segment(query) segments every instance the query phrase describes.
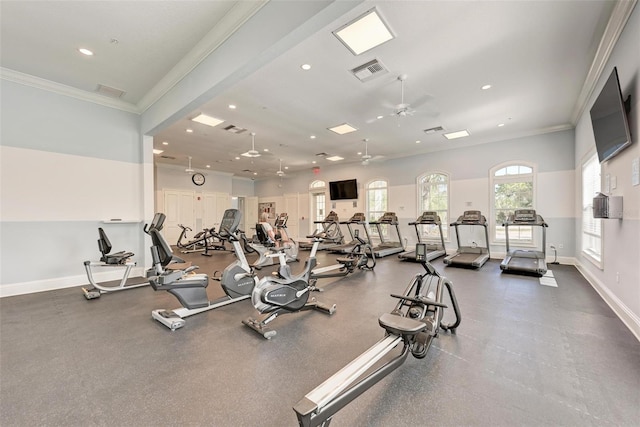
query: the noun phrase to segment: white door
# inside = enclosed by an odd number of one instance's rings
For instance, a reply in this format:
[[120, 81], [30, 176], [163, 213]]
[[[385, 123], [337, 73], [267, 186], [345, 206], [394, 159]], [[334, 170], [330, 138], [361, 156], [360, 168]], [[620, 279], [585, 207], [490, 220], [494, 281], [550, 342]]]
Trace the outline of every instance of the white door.
[[225, 210], [229, 208], [231, 200], [229, 195], [225, 193], [204, 193], [203, 196], [204, 205], [203, 212], [203, 228], [215, 228], [216, 231], [219, 231], [219, 227]]
[[195, 225], [194, 202], [195, 192], [186, 190], [164, 190], [164, 212], [166, 216], [163, 231], [163, 235], [169, 244], [174, 245], [177, 243], [181, 230], [178, 224], [194, 229]]
[[253, 229], [258, 221], [258, 217], [259, 201], [258, 197], [245, 197], [245, 208], [243, 213], [244, 223], [243, 229], [249, 238], [255, 233]]
[[299, 225], [298, 202], [298, 194], [284, 194], [284, 201], [285, 211], [288, 215], [287, 230], [288, 235], [295, 240], [298, 240], [299, 232]]

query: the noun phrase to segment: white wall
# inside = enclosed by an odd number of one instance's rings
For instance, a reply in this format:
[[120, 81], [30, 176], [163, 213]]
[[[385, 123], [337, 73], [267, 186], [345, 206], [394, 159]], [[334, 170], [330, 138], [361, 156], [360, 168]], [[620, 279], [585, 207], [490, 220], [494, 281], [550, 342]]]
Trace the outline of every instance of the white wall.
[[[628, 21], [605, 67], [586, 109], [579, 119], [576, 129], [575, 161], [576, 175], [575, 184], [577, 189], [575, 197], [576, 233], [576, 255], [579, 267], [597, 290], [635, 334], [640, 340], [640, 185], [633, 186], [631, 182], [631, 160], [640, 158], [639, 128], [640, 68], [640, 8], [636, 7]], [[603, 220], [603, 239], [604, 243], [602, 269], [581, 254], [581, 165], [586, 156], [595, 152], [595, 145], [589, 110], [614, 66], [618, 69], [622, 94], [625, 98], [630, 94], [632, 104], [629, 116], [633, 144], [612, 159], [601, 165], [602, 188], [604, 189], [604, 177], [608, 174], [617, 179], [617, 188], [612, 190], [612, 194], [622, 196], [624, 208], [622, 220]]]

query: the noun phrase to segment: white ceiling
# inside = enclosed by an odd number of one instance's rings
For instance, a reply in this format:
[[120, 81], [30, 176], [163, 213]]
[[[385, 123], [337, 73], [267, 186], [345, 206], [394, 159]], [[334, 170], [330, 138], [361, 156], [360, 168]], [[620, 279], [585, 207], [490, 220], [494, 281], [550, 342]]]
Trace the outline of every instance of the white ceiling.
[[[280, 161], [292, 172], [331, 163], [315, 154], [341, 155], [346, 163], [359, 161], [367, 137], [369, 155], [381, 160], [571, 128], [581, 112], [606, 59], [600, 40], [614, 38], [633, 7], [627, 6], [622, 17], [614, 13], [612, 23], [605, 29], [619, 3], [604, 1], [388, 1], [354, 3], [352, 10], [283, 54], [276, 56], [260, 69], [155, 135], [154, 147], [166, 150], [155, 161], [186, 166], [188, 156], [192, 156], [194, 168], [206, 168], [258, 179], [275, 176]], [[116, 105], [141, 113], [223, 40], [264, 6], [265, 2], [233, 1], [1, 1], [1, 63], [4, 75], [22, 73], [94, 93], [98, 83], [126, 91]], [[352, 55], [331, 32], [375, 6], [397, 38], [358, 56]], [[381, 61], [390, 72], [363, 83], [348, 71], [373, 59]], [[399, 117], [390, 115], [400, 100], [399, 74], [406, 74], [405, 101], [418, 110], [413, 116]], [[442, 125], [447, 132], [467, 129], [472, 136], [450, 142], [439, 132], [427, 136], [423, 129]], [[213, 129], [187, 120], [202, 111], [226, 121]], [[264, 154], [257, 159], [234, 158], [252, 147], [250, 132], [256, 132], [256, 148]], [[346, 122], [360, 130], [340, 137], [326, 128]], [[93, 58], [82, 57], [74, 49], [85, 45], [97, 52]], [[231, 123], [248, 131], [234, 135], [221, 129]], [[303, 63], [311, 64], [311, 71], [300, 70]], [[480, 89], [490, 83], [491, 90]]]

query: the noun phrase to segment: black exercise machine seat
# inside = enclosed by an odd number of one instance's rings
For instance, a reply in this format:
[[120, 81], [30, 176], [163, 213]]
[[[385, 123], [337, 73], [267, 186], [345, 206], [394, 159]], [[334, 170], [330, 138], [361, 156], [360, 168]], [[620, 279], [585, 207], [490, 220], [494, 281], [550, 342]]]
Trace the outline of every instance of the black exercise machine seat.
[[124, 264], [135, 254], [127, 251], [121, 251], [111, 254], [112, 246], [106, 234], [102, 228], [98, 228], [99, 234], [98, 246], [102, 256], [99, 260], [107, 264]]
[[259, 243], [266, 247], [271, 247], [275, 246], [275, 243], [268, 235], [263, 224], [259, 223], [256, 223], [256, 235], [258, 239]]
[[408, 336], [415, 335], [425, 329], [427, 325], [422, 321], [420, 321], [390, 313], [384, 313], [379, 318], [379, 325], [391, 334], [401, 336]]

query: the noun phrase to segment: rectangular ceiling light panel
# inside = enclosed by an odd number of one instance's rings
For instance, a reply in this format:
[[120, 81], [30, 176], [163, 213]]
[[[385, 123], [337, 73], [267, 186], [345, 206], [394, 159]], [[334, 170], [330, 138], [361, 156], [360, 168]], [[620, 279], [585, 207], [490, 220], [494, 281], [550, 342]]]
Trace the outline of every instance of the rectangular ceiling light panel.
[[340, 135], [342, 135], [353, 132], [358, 130], [358, 129], [352, 126], [347, 123], [343, 123], [345, 124], [338, 125], [331, 128], [329, 128], [329, 130]]
[[199, 123], [214, 127], [225, 121], [214, 117], [206, 115], [202, 113], [192, 119], [191, 120]]
[[325, 158], [330, 161], [336, 161], [343, 160], [345, 159], [339, 156], [332, 156], [330, 157]]
[[358, 18], [335, 31], [332, 33], [355, 55], [359, 55], [394, 38], [395, 37], [388, 26], [382, 19], [375, 8], [370, 10]]
[[462, 131], [458, 131], [444, 134], [445, 137], [450, 140], [460, 138], [469, 136], [471, 134], [466, 130], [460, 130]]

